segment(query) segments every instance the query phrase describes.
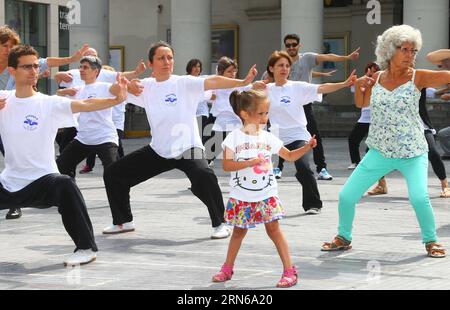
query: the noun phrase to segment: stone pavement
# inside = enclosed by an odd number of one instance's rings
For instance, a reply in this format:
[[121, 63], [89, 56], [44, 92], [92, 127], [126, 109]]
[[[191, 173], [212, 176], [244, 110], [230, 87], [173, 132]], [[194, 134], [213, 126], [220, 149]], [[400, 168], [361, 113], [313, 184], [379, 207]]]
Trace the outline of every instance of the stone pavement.
[[[22, 219], [10, 221], [4, 219], [5, 211], [0, 212], [0, 289], [97, 289], [140, 289], [186, 290], [273, 289], [282, 272], [282, 266], [275, 248], [266, 235], [262, 226], [248, 233], [238, 257], [233, 279], [225, 284], [212, 284], [210, 279], [223, 263], [229, 240], [210, 240], [212, 230], [206, 207], [188, 190], [189, 182], [180, 171], [173, 171], [159, 176], [132, 189], [132, 207], [135, 218], [136, 232], [121, 235], [107, 236], [101, 234], [102, 229], [112, 222], [102, 179], [102, 168], [98, 158], [94, 173], [78, 176], [77, 181], [86, 200], [100, 251], [96, 262], [80, 268], [65, 268], [62, 263], [64, 257], [73, 251], [73, 244], [64, 230], [56, 208], [45, 210], [25, 209]], [[281, 223], [290, 245], [294, 263], [299, 267], [301, 280], [292, 290], [330, 289], [450, 289], [450, 258], [438, 259], [427, 258], [421, 240], [417, 221], [407, 198], [406, 182], [397, 172], [388, 176], [389, 194], [382, 197], [364, 197], [358, 206], [354, 230], [353, 250], [342, 253], [326, 253], [319, 251], [322, 243], [331, 239], [336, 234], [338, 193], [350, 173], [347, 169], [349, 158], [346, 139], [326, 139], [324, 143], [330, 172], [334, 177], [333, 181], [319, 181], [319, 188], [325, 205], [321, 215], [305, 216], [300, 206], [301, 198], [300, 186], [295, 179], [293, 165], [288, 163], [279, 184], [280, 195], [288, 215]], [[429, 190], [435, 213], [440, 242], [450, 249], [450, 200], [440, 199], [439, 181], [430, 169], [429, 176]], [[226, 201], [229, 190], [227, 173], [223, 172], [220, 161], [214, 166]], [[148, 139], [124, 140], [126, 154], [146, 144]], [[450, 161], [445, 161], [446, 169], [450, 172]], [[0, 168], [3, 169], [3, 159], [0, 159]]]

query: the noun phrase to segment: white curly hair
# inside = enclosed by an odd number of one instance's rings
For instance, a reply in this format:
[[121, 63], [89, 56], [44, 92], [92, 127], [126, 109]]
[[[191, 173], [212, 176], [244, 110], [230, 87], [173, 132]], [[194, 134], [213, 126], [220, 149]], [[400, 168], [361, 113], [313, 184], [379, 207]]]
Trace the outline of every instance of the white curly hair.
[[422, 36], [420, 30], [414, 28], [408, 25], [400, 25], [398, 26], [394, 26], [388, 29], [380, 36], [378, 36], [376, 49], [375, 52], [377, 58], [377, 62], [383, 70], [389, 68], [389, 62], [396, 52], [396, 49], [405, 43], [412, 43], [419, 52], [423, 45]]

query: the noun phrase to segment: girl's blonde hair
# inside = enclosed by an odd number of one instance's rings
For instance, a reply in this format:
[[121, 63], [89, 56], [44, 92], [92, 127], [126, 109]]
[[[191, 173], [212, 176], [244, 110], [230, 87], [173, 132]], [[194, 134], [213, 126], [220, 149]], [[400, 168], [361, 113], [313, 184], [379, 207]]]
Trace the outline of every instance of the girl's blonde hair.
[[263, 100], [267, 100], [267, 95], [263, 92], [251, 89], [251, 90], [241, 92], [237, 90], [233, 91], [230, 96], [229, 100], [235, 114], [239, 116], [243, 122], [244, 121], [241, 116], [241, 111], [250, 112], [256, 112], [258, 103]]

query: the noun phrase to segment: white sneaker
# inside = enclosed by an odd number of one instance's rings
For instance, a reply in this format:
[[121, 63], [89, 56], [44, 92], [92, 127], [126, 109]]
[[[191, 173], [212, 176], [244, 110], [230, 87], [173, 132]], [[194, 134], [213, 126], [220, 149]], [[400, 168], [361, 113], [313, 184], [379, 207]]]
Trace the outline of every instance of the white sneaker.
[[116, 234], [130, 232], [135, 231], [135, 226], [133, 222], [129, 222], [127, 223], [116, 225], [112, 225], [108, 227], [103, 230], [103, 234]]
[[333, 178], [328, 172], [326, 168], [323, 168], [319, 174], [318, 175], [318, 180], [332, 180]]
[[71, 255], [66, 259], [65, 258], [64, 265], [67, 266], [76, 266], [83, 265], [87, 264], [96, 260], [96, 252], [92, 251], [92, 249], [87, 249], [89, 250], [79, 250]]
[[223, 223], [219, 226], [214, 228], [214, 231], [212, 235], [211, 234], [211, 239], [221, 239], [229, 237], [231, 234], [231, 229], [228, 227]]
[[357, 165], [358, 164], [352, 163], [348, 168], [348, 170], [352, 170], [356, 169]]
[[314, 215], [320, 214], [321, 213], [321, 209], [319, 208], [313, 208], [309, 209], [309, 210], [305, 212], [305, 214]]
[[282, 175], [282, 170], [278, 168], [274, 168], [273, 171], [274, 174], [276, 179], [281, 179]]

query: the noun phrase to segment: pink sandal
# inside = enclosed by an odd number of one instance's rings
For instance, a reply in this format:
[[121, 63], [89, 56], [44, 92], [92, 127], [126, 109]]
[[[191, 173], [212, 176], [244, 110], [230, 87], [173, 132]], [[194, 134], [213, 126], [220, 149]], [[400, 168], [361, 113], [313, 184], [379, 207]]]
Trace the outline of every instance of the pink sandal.
[[221, 270], [217, 274], [213, 276], [212, 281], [215, 282], [225, 282], [229, 280], [231, 280], [233, 273], [233, 266], [228, 266], [224, 264], [221, 268]]
[[298, 274], [297, 270], [295, 266], [290, 267], [292, 268], [286, 269], [283, 273], [282, 277], [280, 280], [277, 284], [276, 287], [281, 288], [286, 288], [291, 287], [297, 284], [298, 278]]

